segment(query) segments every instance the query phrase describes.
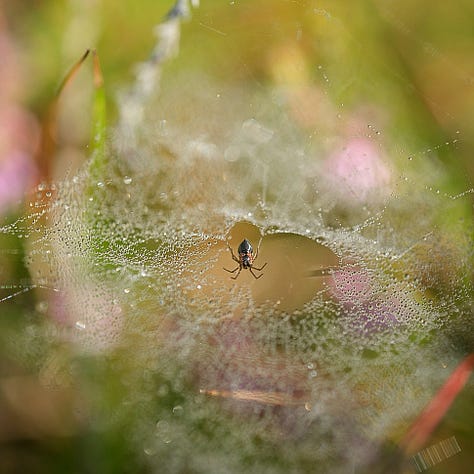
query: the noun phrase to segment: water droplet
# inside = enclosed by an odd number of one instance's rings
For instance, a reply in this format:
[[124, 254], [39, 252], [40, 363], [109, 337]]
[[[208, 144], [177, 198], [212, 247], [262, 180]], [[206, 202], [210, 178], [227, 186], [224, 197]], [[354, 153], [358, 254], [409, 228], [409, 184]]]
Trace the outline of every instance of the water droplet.
[[155, 447], [151, 446], [148, 446], [144, 448], [144, 453], [149, 456], [153, 456], [157, 451]]
[[224, 152], [224, 159], [229, 162], [233, 162], [237, 161], [240, 157], [241, 153], [241, 148], [236, 145], [230, 145]]
[[156, 424], [156, 428], [159, 430], [167, 430], [169, 427], [169, 423], [165, 420], [159, 420]]
[[161, 420], [157, 422], [156, 427], [155, 433], [156, 437], [166, 444], [171, 443], [172, 439], [170, 435], [170, 426], [167, 420]]
[[128, 176], [125, 176], [123, 179], [124, 184], [126, 184], [127, 185], [132, 183], [132, 178]]
[[274, 131], [266, 127], [261, 124], [256, 120], [252, 118], [243, 122], [242, 127], [242, 132], [245, 137], [252, 142], [256, 144], [262, 144], [266, 143], [271, 140], [274, 135]]
[[41, 313], [45, 313], [47, 311], [48, 307], [48, 302], [46, 301], [39, 301], [36, 305], [36, 310]]

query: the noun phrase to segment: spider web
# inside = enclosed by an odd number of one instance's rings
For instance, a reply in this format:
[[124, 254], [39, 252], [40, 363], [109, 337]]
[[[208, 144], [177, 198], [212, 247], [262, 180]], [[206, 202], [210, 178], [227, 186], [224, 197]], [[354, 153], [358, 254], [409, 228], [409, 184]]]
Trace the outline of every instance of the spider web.
[[[119, 99], [120, 121], [109, 133], [108, 161], [98, 178], [88, 165], [48, 190], [39, 188], [31, 202], [32, 212], [1, 230], [9, 237], [26, 240], [25, 256], [32, 283], [6, 286], [2, 305], [34, 289], [37, 310], [44, 318], [40, 340], [45, 352], [41, 369], [51, 384], [61, 376], [51, 367], [57, 363], [57, 346], [68, 347], [71, 359], [99, 361], [113, 388], [93, 388], [105, 400], [119, 386], [120, 400], [101, 405], [100, 423], [112, 427], [125, 425], [152, 472], [170, 472], [243, 472], [302, 472], [320, 465], [321, 472], [343, 472], [368, 465], [385, 444], [395, 440], [431, 397], [465, 351], [458, 341], [472, 328], [472, 191], [467, 184], [453, 191], [447, 166], [439, 157], [447, 150], [455, 155], [458, 136], [424, 148], [412, 147], [407, 129], [390, 130], [379, 91], [381, 81], [397, 85], [402, 103], [412, 100], [405, 81], [383, 63], [372, 79], [351, 74], [362, 56], [342, 70], [323, 55], [302, 89], [292, 85], [292, 75], [299, 67], [297, 51], [278, 47], [267, 54], [288, 55], [288, 64], [266, 82], [254, 72], [247, 77], [245, 58], [235, 44], [237, 40], [251, 51], [256, 40], [279, 35], [277, 23], [261, 20], [244, 32], [224, 19], [231, 7], [244, 16], [250, 7], [233, 2], [219, 10], [201, 8], [181, 32], [178, 14], [160, 26], [157, 52], [166, 34], [179, 41], [182, 60], [162, 67], [173, 48], [143, 64], [134, 90]], [[334, 37], [359, 51], [367, 45], [358, 43], [343, 18], [330, 10], [313, 8], [311, 2], [294, 3], [303, 12], [291, 27], [297, 43], [309, 27], [302, 14], [312, 13], [314, 22], [327, 22]], [[234, 282], [223, 269], [234, 265], [227, 244], [235, 250], [245, 237], [260, 251], [255, 266], [267, 264], [257, 282], [245, 269]], [[196, 64], [190, 60], [199, 41], [210, 44], [208, 64]], [[220, 40], [230, 48], [222, 58], [223, 48], [211, 47]], [[375, 100], [364, 105], [372, 89]], [[221, 60], [222, 74], [212, 65]]]

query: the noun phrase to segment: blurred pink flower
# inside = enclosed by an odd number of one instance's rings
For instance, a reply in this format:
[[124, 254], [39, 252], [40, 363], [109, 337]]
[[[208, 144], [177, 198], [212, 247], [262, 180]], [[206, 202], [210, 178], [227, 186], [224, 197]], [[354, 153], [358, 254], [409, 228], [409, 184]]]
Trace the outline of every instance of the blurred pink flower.
[[30, 156], [14, 150], [9, 156], [7, 160], [0, 161], [0, 214], [3, 214], [15, 205], [20, 203], [25, 192], [33, 182], [33, 177], [35, 173], [35, 168]]
[[332, 190], [345, 205], [358, 205], [388, 195], [391, 178], [391, 172], [380, 151], [369, 138], [353, 138], [348, 140], [342, 148], [334, 152], [326, 161], [323, 168], [323, 174]]
[[332, 280], [331, 289], [332, 294], [343, 304], [348, 305], [358, 302], [367, 301], [370, 297], [372, 292], [373, 282], [369, 274], [356, 266], [348, 266], [334, 272]]
[[405, 311], [398, 297], [393, 295], [387, 295], [380, 291], [380, 287], [366, 271], [357, 266], [344, 268], [333, 273], [331, 292], [342, 305], [349, 326], [361, 334], [370, 334], [388, 329], [398, 324], [409, 317], [408, 306]]
[[21, 201], [25, 193], [34, 182], [36, 175], [36, 166], [34, 162], [34, 155], [38, 142], [38, 127], [33, 117], [26, 111], [13, 105], [0, 108], [0, 214], [4, 213], [17, 203]]
[[115, 348], [120, 341], [123, 333], [124, 322], [121, 305], [113, 297], [112, 293], [108, 290], [99, 286], [89, 284], [79, 285], [75, 284], [64, 288], [60, 291], [53, 293], [49, 301], [49, 315], [58, 325], [59, 329], [64, 331], [65, 340], [75, 345], [82, 353], [94, 354], [103, 353]]
[[34, 182], [36, 177], [36, 166], [34, 162], [34, 156], [37, 150], [39, 142], [39, 126], [32, 114], [19, 104], [19, 99], [22, 89], [22, 73], [13, 39], [8, 32], [3, 18], [0, 13], [0, 155], [0, 214], [7, 212], [12, 206], [21, 201], [25, 193]]

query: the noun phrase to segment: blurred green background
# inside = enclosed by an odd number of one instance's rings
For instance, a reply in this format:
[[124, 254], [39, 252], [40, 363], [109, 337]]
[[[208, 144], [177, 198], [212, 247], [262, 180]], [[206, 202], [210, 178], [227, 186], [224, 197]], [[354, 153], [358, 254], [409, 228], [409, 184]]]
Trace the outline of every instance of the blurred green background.
[[[200, 87], [193, 81], [204, 71], [218, 81], [259, 90], [279, 89], [296, 124], [318, 149], [329, 149], [336, 138], [346, 136], [371, 137], [383, 144], [390, 162], [400, 175], [407, 173], [412, 181], [427, 161], [440, 173], [434, 179], [435, 186], [452, 196], [472, 189], [474, 178], [474, 2], [465, 0], [451, 2], [407, 1], [292, 1], [276, 0], [240, 1], [203, 0], [182, 25], [183, 49], [166, 67], [165, 83], [177, 75], [193, 78], [186, 87]], [[108, 121], [113, 126], [118, 114], [117, 94], [134, 80], [134, 66], [147, 59], [156, 41], [152, 31], [171, 8], [173, 2], [145, 0], [137, 3], [127, 0], [2, 1], [0, 5], [0, 217], [4, 228], [29, 213], [30, 189], [43, 180], [37, 160], [41, 126], [62, 78], [88, 47], [99, 51], [108, 105]], [[127, 434], [116, 429], [99, 431], [86, 423], [79, 428], [76, 421], [87, 415], [75, 412], [78, 403], [68, 387], [44, 388], [43, 363], [52, 343], [38, 328], [45, 311], [35, 298], [24, 262], [24, 238], [9, 230], [0, 235], [0, 422], [0, 472], [88, 472], [95, 473], [148, 472], [148, 465], [134, 451]], [[91, 63], [86, 62], [60, 98], [57, 149], [48, 159], [54, 181], [70, 175], [87, 159], [91, 130], [93, 84]], [[444, 425], [439, 428], [441, 438], [457, 434], [463, 438], [463, 453], [436, 467], [432, 472], [467, 472], [473, 461], [474, 441], [471, 380], [465, 400], [458, 400]], [[94, 404], [104, 410], [112, 410], [117, 396], [112, 374], [94, 360], [76, 368], [78, 380], [85, 384], [92, 379], [102, 379], [108, 388]], [[472, 220], [472, 190], [460, 215]], [[27, 346], [22, 342], [44, 337], [48, 342]], [[471, 350], [472, 337], [467, 337], [467, 350]], [[452, 216], [444, 216], [448, 225]]]
[[[193, 40], [170, 67], [204, 70], [215, 76], [250, 83], [296, 85], [322, 84], [331, 101], [340, 109], [373, 103], [382, 108], [389, 118], [390, 128], [382, 131], [390, 137], [399, 137], [406, 152], [422, 153], [439, 146], [436, 153], [460, 179], [471, 180], [474, 172], [470, 151], [472, 145], [473, 61], [471, 53], [473, 5], [468, 1], [457, 1], [449, 5], [424, 2], [359, 1], [349, 5], [343, 3], [301, 1], [216, 2], [208, 1], [193, 11], [193, 20], [184, 24], [183, 37], [192, 36]], [[15, 48], [14, 57], [18, 70], [5, 62], [1, 70], [18, 79], [18, 99], [41, 117], [65, 73], [87, 48], [95, 48], [99, 52], [107, 86], [106, 90], [112, 107], [118, 90], [131, 82], [134, 64], [147, 59], [155, 41], [153, 29], [169, 10], [169, 2], [112, 3], [92, 0], [85, 2], [3, 2], [4, 26]], [[72, 114], [78, 122], [74, 127], [62, 126], [70, 132], [64, 139], [87, 143], [88, 99], [80, 105], [81, 94], [74, 90], [63, 101], [74, 101]], [[92, 82], [86, 77], [75, 89], [90, 91]], [[458, 139], [455, 146], [445, 146], [445, 142]]]

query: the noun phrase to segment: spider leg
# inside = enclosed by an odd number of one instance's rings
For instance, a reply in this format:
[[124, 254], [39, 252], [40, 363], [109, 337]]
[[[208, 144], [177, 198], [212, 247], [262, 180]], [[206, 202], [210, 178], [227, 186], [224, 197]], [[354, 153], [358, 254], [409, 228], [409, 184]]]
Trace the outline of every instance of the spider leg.
[[227, 245], [231, 253], [233, 260], [240, 264], [240, 260], [235, 256], [231, 247], [227, 241]]
[[258, 271], [262, 271], [265, 267], [267, 265], [267, 261], [263, 266], [259, 268], [254, 266], [252, 266], [252, 268]]
[[252, 270], [252, 267], [249, 267], [250, 272], [256, 280], [257, 279], [258, 279], [262, 277], [264, 275], [262, 274], [261, 274], [258, 276], [255, 275]]
[[237, 276], [230, 277], [235, 280], [239, 275], [242, 269], [242, 266], [237, 267], [239, 268], [239, 270], [236, 275]]
[[237, 267], [233, 270], [229, 270], [224, 267], [223, 268], [224, 270], [230, 273], [235, 273], [235, 271], [236, 271], [241, 267], [239, 266]]

